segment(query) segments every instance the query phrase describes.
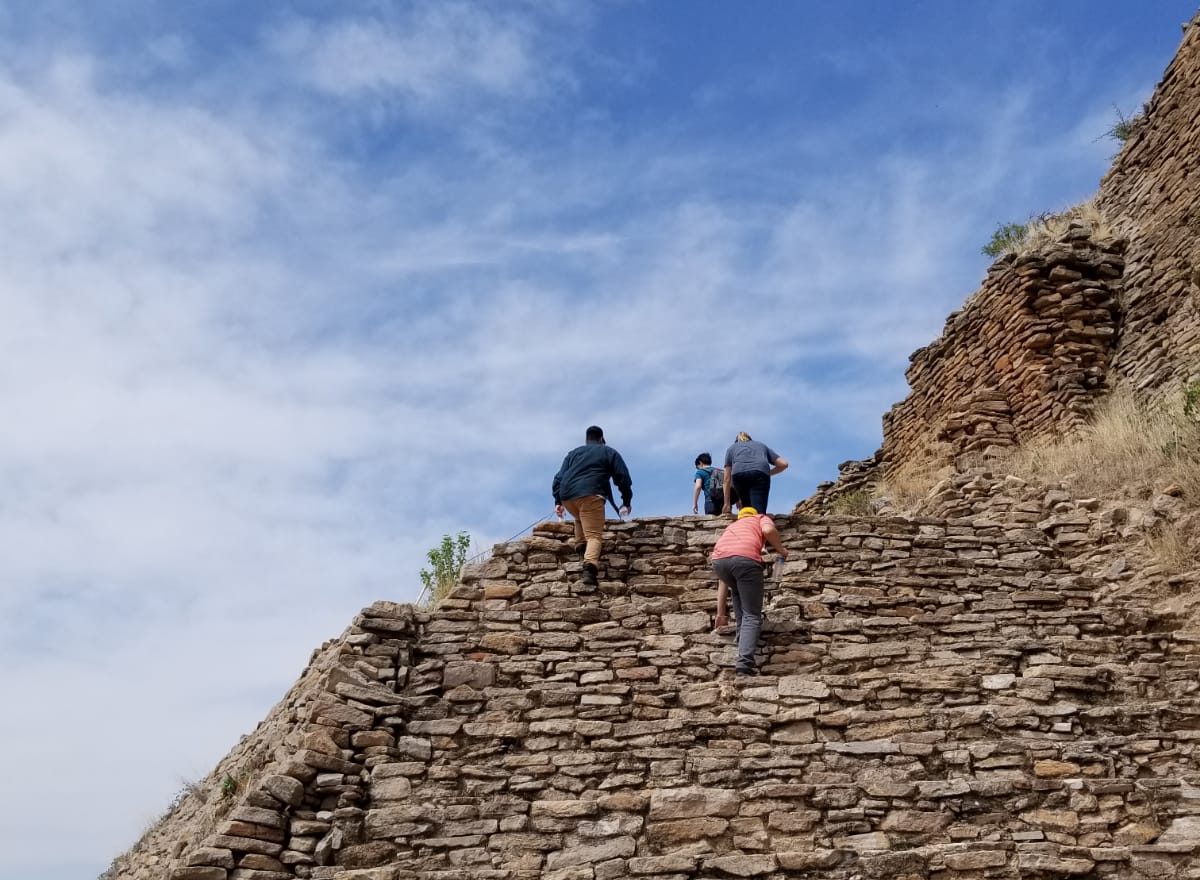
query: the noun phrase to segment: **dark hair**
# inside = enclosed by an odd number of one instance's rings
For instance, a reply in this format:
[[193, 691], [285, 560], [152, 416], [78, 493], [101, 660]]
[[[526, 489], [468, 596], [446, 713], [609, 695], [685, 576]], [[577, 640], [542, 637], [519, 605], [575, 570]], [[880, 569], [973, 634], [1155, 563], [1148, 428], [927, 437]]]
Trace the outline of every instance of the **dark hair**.
[[586, 431], [586, 440], [591, 443], [602, 442], [604, 439], [603, 430], [598, 426], [593, 425], [588, 427]]
[[712, 458], [709, 452], [702, 452], [697, 457], [695, 461], [695, 466], [699, 467], [700, 465], [708, 466], [712, 465]]

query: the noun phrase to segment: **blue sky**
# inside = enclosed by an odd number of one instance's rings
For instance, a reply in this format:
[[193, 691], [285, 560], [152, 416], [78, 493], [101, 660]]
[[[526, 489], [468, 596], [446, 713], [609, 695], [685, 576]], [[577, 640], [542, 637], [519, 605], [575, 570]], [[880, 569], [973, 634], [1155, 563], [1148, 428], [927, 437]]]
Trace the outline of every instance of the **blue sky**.
[[996, 225], [1090, 197], [1116, 148], [1104, 132], [1148, 97], [1196, 7], [1190, 2], [785, 2], [241, 3], [56, 2], [0, 4], [0, 413], [0, 741], [10, 758], [0, 816], [1, 879], [96, 876], [188, 780], [198, 778], [283, 695], [313, 649], [373, 599], [415, 599], [423, 553], [445, 533], [467, 529], [483, 547], [550, 513], [549, 479], [589, 423], [601, 424], [634, 473], [634, 515], [682, 514], [689, 509], [691, 461], [704, 448], [719, 456], [739, 429], [767, 441], [794, 464], [772, 491], [781, 510], [878, 445], [882, 412], [904, 395], [907, 354], [932, 339], [987, 269], [979, 250]]

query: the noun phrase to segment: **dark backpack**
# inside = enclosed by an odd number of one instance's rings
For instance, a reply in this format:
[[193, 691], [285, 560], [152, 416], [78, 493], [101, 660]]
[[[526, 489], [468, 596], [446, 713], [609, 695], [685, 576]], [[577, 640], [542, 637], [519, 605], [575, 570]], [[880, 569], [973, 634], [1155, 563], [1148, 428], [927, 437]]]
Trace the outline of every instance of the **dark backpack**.
[[724, 505], [724, 470], [713, 467], [708, 470], [708, 477], [705, 487], [705, 493], [712, 503], [715, 509], [720, 510]]

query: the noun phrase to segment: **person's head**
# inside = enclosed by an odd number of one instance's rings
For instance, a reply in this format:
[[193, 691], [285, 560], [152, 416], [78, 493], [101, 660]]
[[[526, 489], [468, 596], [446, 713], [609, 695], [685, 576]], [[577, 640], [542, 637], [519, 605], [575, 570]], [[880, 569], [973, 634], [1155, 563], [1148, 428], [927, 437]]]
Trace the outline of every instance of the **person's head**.
[[589, 444], [604, 444], [605, 442], [602, 429], [598, 426], [593, 425], [587, 428], [586, 433], [586, 442]]
[[739, 509], [738, 519], [744, 518], [750, 516], [757, 516], [758, 512], [755, 508], [748, 506], [744, 506]]
[[745, 431], [740, 431], [736, 437], [735, 442], [742, 442], [749, 441], [753, 438]]
[[709, 452], [701, 452], [695, 460], [695, 467], [708, 466], [712, 466], [712, 458]]

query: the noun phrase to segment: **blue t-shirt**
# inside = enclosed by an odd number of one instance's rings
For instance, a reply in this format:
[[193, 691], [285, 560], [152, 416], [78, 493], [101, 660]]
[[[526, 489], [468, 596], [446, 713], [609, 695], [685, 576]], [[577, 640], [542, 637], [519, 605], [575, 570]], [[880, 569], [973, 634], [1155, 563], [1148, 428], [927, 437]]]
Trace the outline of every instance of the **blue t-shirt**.
[[[702, 482], [702, 491], [707, 494], [711, 494], [712, 490], [711, 480], [716, 479], [718, 475], [723, 472], [713, 466], [708, 468], [698, 468], [695, 473], [694, 479], [700, 479]], [[716, 487], [723, 487], [723, 474], [722, 476]]]
[[776, 452], [763, 443], [753, 440], [736, 442], [728, 448], [725, 458], [725, 467], [731, 467], [734, 474], [759, 471], [767, 474], [775, 464], [779, 456]]

